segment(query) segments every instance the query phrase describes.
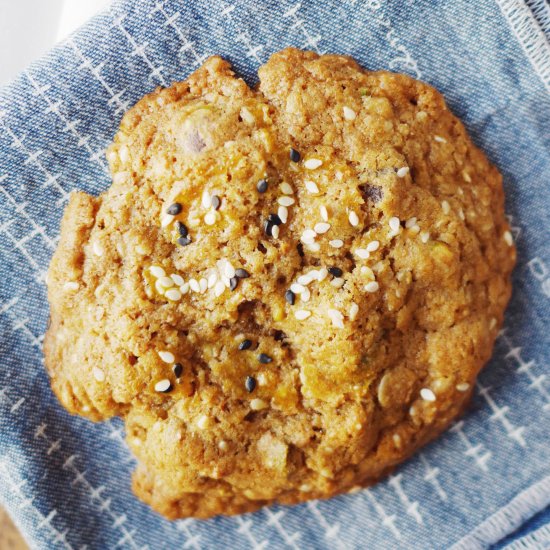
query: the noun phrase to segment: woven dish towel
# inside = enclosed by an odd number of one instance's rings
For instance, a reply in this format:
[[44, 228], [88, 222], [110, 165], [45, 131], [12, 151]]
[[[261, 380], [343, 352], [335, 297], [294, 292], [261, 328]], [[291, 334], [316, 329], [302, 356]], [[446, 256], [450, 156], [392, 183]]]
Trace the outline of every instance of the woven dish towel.
[[[385, 0], [224, 0], [129, 0], [116, 2], [0, 91], [0, 498], [33, 548], [46, 549], [266, 549], [417, 549], [548, 548], [550, 544], [550, 381], [548, 377], [550, 278], [550, 9], [545, 0]], [[126, 447], [121, 422], [115, 420], [97, 425], [68, 415], [52, 396], [40, 349], [48, 317], [44, 276], [57, 239], [59, 222], [69, 191], [77, 188], [96, 195], [110, 185], [104, 153], [123, 113], [145, 93], [184, 78], [211, 54], [224, 55], [249, 84], [255, 84], [257, 67], [272, 53], [288, 45], [354, 56], [365, 68], [398, 70], [429, 82], [443, 92], [452, 110], [464, 121], [474, 140], [504, 174], [508, 211], [519, 253], [513, 298], [491, 362], [481, 374], [470, 410], [447, 433], [375, 487], [350, 495], [289, 508], [269, 508], [248, 516], [167, 522], [131, 496], [130, 475], [135, 464]]]

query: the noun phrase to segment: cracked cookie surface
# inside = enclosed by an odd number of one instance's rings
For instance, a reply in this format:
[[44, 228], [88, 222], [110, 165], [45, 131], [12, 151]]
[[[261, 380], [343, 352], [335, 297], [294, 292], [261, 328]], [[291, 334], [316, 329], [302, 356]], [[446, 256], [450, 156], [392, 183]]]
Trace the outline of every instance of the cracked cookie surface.
[[169, 518], [248, 512], [273, 502], [289, 504], [329, 496], [373, 482], [442, 431], [467, 403], [477, 374], [490, 355], [510, 293], [510, 275], [516, 256], [504, 213], [501, 176], [474, 145], [435, 89], [404, 75], [365, 71], [349, 58], [288, 49], [276, 54], [259, 70], [259, 89], [250, 89], [220, 57], [213, 57], [185, 81], [147, 95], [125, 115], [108, 155], [114, 182], [99, 198], [73, 192], [64, 216], [60, 241], [48, 275], [51, 324], [45, 340], [46, 363], [55, 393], [70, 412], [98, 420], [120, 415], [125, 420], [128, 442], [139, 461], [133, 485], [138, 496]]

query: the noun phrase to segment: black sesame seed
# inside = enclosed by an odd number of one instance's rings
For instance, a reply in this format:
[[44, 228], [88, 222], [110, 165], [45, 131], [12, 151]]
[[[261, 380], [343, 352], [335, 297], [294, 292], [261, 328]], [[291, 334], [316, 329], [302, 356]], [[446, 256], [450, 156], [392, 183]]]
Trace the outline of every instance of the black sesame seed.
[[256, 385], [256, 381], [254, 377], [250, 376], [247, 376], [245, 382], [245, 386], [246, 390], [250, 393], [251, 392], [255, 389]]
[[182, 246], [186, 246], [190, 244], [191, 243], [191, 239], [187, 237], [181, 237], [177, 239], [177, 243]]
[[167, 208], [166, 212], [170, 215], [175, 215], [179, 214], [182, 210], [182, 206], [181, 204], [176, 202], [172, 204]]
[[272, 229], [274, 225], [273, 223], [268, 220], [267, 219], [264, 223], [264, 231], [267, 236], [271, 237], [272, 235]]
[[251, 347], [253, 343], [251, 340], [247, 339], [245, 339], [239, 344], [238, 349], [242, 351], [247, 350]]
[[183, 372], [183, 365], [180, 363], [175, 363], [172, 367], [173, 372], [176, 378], [179, 378]]
[[248, 271], [242, 268], [240, 268], [235, 271], [235, 276], [240, 279], [242, 279], [250, 277], [250, 275]]
[[211, 198], [211, 205], [214, 210], [218, 210], [221, 204], [221, 200], [218, 195], [213, 195]]
[[301, 158], [301, 156], [299, 152], [293, 148], [291, 148], [290, 151], [290, 160], [293, 162], [299, 162]]
[[260, 193], [264, 193], [267, 191], [268, 185], [268, 181], [265, 179], [261, 179], [257, 184], [257, 191]]
[[178, 221], [176, 225], [179, 233], [182, 237], [187, 237], [188, 235], [188, 230], [187, 226], [183, 223]]
[[239, 279], [235, 276], [230, 279], [230, 287], [229, 287], [231, 291], [235, 290], [237, 288], [239, 281]]
[[341, 277], [343, 273], [342, 269], [339, 268], [335, 266], [333, 266], [328, 268], [328, 272], [335, 277]]
[[282, 221], [280, 217], [276, 214], [271, 213], [268, 217], [268, 222], [272, 223], [274, 225], [281, 225], [282, 223]]
[[272, 362], [273, 360], [271, 357], [264, 353], [262, 353], [258, 355], [258, 360], [260, 363], [267, 364]]
[[294, 305], [295, 301], [295, 294], [293, 291], [289, 290], [288, 289], [285, 293], [285, 298], [287, 302], [291, 305]]

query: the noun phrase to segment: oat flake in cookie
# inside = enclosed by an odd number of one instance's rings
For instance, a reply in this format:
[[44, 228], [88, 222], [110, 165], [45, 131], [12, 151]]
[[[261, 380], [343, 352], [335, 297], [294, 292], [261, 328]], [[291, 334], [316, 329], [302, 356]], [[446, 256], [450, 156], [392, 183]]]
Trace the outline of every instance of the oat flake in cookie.
[[466, 405], [479, 370], [489, 358], [508, 301], [515, 250], [504, 215], [501, 176], [475, 146], [436, 90], [407, 76], [362, 70], [352, 59], [287, 49], [273, 56], [259, 71], [260, 87], [252, 91], [219, 56], [210, 59], [186, 81], [148, 95], [126, 114], [108, 154], [113, 176], [112, 187], [98, 198], [73, 192], [62, 223], [61, 239], [48, 275], [52, 322], [45, 341], [46, 362], [55, 392], [68, 411], [98, 420], [120, 415], [125, 419], [128, 443], [139, 460], [133, 483], [136, 494], [168, 518], [243, 513], [274, 502], [289, 504], [348, 491], [373, 482], [441, 432]]

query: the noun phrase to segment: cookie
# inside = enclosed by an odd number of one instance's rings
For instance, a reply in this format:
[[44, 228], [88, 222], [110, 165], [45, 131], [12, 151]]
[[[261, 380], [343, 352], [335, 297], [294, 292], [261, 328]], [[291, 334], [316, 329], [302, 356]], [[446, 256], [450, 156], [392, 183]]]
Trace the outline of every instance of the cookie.
[[45, 339], [45, 357], [53, 389], [68, 411], [99, 421], [115, 416], [124, 418], [128, 443], [139, 461], [133, 484], [137, 495], [166, 517], [205, 517], [251, 511], [274, 502], [288, 504], [327, 497], [373, 483], [446, 428], [466, 405], [479, 371], [490, 356], [510, 293], [515, 251], [504, 213], [502, 179], [434, 89], [405, 75], [364, 71], [351, 58], [285, 49], [259, 69], [260, 86], [251, 90], [220, 57], [213, 57], [185, 81], [147, 95], [125, 115], [108, 154], [113, 183], [100, 197], [73, 192], [63, 218], [59, 245], [51, 263], [48, 279], [51, 325]]

